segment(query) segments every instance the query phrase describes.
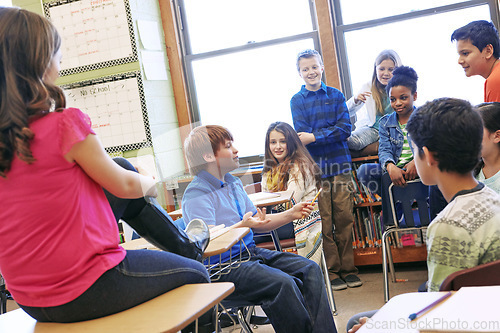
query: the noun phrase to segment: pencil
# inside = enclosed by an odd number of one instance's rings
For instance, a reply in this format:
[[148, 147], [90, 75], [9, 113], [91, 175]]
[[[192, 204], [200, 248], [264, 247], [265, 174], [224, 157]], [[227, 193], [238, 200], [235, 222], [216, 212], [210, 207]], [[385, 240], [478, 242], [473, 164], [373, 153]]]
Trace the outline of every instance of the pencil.
[[319, 196], [322, 191], [322, 187], [317, 193], [316, 195], [311, 202], [311, 204], [315, 202]]
[[[322, 191], [322, 187], [317, 193], [315, 197], [312, 199], [310, 204], [313, 204], [317, 199]], [[301, 218], [303, 219], [305, 217], [304, 213]]]
[[451, 290], [444, 295], [425, 307], [419, 311], [415, 313], [413, 313], [409, 315], [409, 319], [413, 321], [414, 320], [419, 316], [425, 312], [426, 312], [437, 305], [445, 300], [452, 295]]

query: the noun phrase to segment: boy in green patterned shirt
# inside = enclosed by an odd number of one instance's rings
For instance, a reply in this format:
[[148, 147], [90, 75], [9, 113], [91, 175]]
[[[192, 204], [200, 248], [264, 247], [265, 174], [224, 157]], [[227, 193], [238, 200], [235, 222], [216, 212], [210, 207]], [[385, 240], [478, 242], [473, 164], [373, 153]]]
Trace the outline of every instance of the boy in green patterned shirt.
[[441, 98], [427, 103], [413, 113], [407, 125], [407, 129], [410, 134], [415, 155], [415, 164], [422, 182], [427, 185], [437, 185], [448, 204], [433, 220], [427, 229], [427, 241], [428, 291], [437, 291], [445, 278], [454, 272], [500, 259], [500, 195], [474, 178], [473, 171], [480, 159], [483, 128], [480, 116], [467, 101], [450, 98]]

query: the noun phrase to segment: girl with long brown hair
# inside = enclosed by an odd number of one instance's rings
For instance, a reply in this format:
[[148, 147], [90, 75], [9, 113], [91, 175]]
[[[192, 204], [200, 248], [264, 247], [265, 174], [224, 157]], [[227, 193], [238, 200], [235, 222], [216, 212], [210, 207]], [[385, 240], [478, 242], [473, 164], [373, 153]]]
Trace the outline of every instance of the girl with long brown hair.
[[200, 262], [163, 251], [125, 251], [119, 244], [118, 226], [115, 219], [118, 209], [113, 211], [102, 188], [115, 196], [117, 206], [121, 211], [119, 217], [135, 219], [145, 206], [144, 194], [155, 196], [155, 180], [150, 177], [123, 168], [109, 157], [92, 129], [90, 118], [80, 110], [66, 107], [62, 90], [55, 85], [61, 58], [61, 38], [53, 25], [43, 17], [23, 9], [0, 7], [0, 203], [0, 270], [11, 294], [20, 307], [39, 322], [73, 322], [97, 318], [119, 312], [149, 300], [183, 284], [209, 282], [207, 271]]
[[[292, 127], [284, 122], [275, 122], [270, 125], [266, 133], [265, 148], [265, 158], [262, 176], [262, 191], [273, 192], [282, 191], [293, 192], [292, 204], [303, 201], [310, 201], [314, 199], [320, 187], [321, 173], [318, 167]], [[322, 247], [321, 238], [321, 219], [317, 203], [309, 217], [293, 221], [297, 250], [299, 254], [320, 263]], [[289, 209], [285, 204], [277, 208], [282, 210]]]

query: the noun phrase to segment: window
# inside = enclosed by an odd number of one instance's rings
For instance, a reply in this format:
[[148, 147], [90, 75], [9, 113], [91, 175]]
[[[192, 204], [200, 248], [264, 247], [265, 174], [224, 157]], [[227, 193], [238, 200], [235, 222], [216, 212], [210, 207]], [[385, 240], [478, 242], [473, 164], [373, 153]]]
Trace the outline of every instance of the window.
[[[437, 1], [398, 1], [342, 0], [333, 2], [335, 7], [336, 33], [340, 62], [343, 90], [347, 98], [355, 94], [362, 85], [371, 79], [375, 57], [384, 49], [393, 49], [399, 54], [404, 65], [412, 66], [419, 76], [417, 106], [435, 98], [447, 96], [466, 99], [475, 105], [483, 101], [483, 77], [476, 77], [467, 78], [457, 62], [456, 45], [450, 41], [451, 35], [454, 30], [472, 21], [481, 19], [492, 21], [497, 25], [498, 5], [496, 0], [486, 1], [439, 1], [439, 7], [434, 7]], [[370, 10], [359, 10], [359, 8], [367, 8]]]
[[266, 129], [272, 122], [280, 120], [293, 124], [289, 103], [291, 98], [300, 88], [303, 83], [296, 69], [296, 56], [302, 49], [311, 48], [319, 50], [319, 41], [314, 14], [313, 1], [307, 0], [178, 0], [179, 10], [177, 19], [182, 21], [181, 36], [193, 119], [202, 124], [217, 124], [227, 127], [235, 137], [235, 145], [239, 150], [240, 157], [263, 155]]
[[459, 2], [465, 2], [466, 0], [459, 1], [455, 0], [441, 0], [438, 2], [434, 0], [404, 1], [398, 0], [380, 0], [376, 1], [370, 0], [340, 0], [340, 4], [342, 12], [342, 18], [343, 24], [350, 24], [360, 22], [402, 14], [414, 12], [415, 11], [429, 9], [435, 7], [437, 3], [441, 6], [452, 4]]

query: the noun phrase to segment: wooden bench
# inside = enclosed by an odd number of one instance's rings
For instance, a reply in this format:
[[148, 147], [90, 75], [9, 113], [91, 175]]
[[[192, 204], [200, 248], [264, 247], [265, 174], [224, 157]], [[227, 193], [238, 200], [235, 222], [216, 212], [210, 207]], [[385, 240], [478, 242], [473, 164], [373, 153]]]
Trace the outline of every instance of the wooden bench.
[[222, 300], [234, 290], [234, 283], [224, 282], [222, 283], [191, 284], [179, 287], [142, 304], [119, 313], [97, 319], [74, 323], [39, 323], [21, 309], [11, 311], [0, 316], [0, 332], [5, 333], [85, 333], [104, 332], [137, 333], [176, 332], [184, 328]]

